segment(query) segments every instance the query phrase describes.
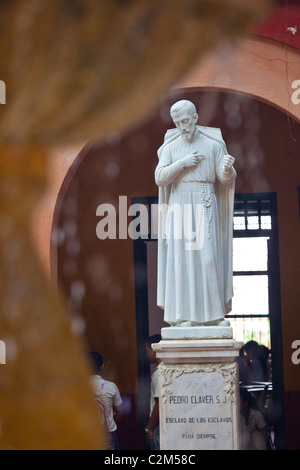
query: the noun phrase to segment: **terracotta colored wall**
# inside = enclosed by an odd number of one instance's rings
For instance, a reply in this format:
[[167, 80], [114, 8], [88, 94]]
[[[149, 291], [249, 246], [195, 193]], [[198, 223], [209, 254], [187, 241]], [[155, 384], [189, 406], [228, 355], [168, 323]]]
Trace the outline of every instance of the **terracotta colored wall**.
[[39, 202], [32, 217], [31, 225], [34, 242], [36, 250], [42, 265], [46, 272], [50, 277], [50, 239], [52, 227], [54, 211], [57, 203], [57, 198], [65, 178], [78, 154], [83, 147], [85, 143], [78, 143], [70, 147], [62, 148], [54, 148], [49, 152], [48, 159], [48, 183], [43, 197]]
[[292, 87], [293, 82], [300, 79], [299, 66], [299, 50], [272, 40], [250, 36], [244, 38], [234, 45], [224, 43], [200, 59], [177, 85], [178, 88], [187, 88], [191, 89], [201, 87], [212, 88], [225, 91], [230, 90], [245, 93], [282, 110], [299, 120], [300, 116], [300, 105], [293, 102], [293, 95], [296, 91]]

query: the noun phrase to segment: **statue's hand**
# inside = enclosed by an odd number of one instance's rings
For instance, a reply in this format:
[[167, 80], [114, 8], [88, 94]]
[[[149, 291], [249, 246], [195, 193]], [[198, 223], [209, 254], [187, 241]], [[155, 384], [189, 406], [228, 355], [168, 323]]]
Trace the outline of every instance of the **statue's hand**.
[[235, 158], [229, 155], [224, 155], [223, 160], [223, 170], [225, 173], [229, 173], [231, 170], [235, 161]]
[[184, 168], [191, 168], [196, 167], [201, 160], [205, 158], [205, 156], [201, 155], [196, 151], [192, 152], [194, 153], [189, 154], [181, 160], [182, 163]]

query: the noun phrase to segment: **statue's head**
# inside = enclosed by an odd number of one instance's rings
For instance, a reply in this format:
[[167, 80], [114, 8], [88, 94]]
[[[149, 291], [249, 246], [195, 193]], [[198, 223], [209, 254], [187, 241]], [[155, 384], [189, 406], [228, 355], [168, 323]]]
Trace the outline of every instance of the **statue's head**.
[[197, 111], [195, 105], [191, 101], [185, 100], [181, 100], [174, 104], [171, 108], [170, 113], [174, 123], [180, 132], [184, 140], [191, 141], [193, 138], [196, 130], [196, 126], [198, 121], [198, 116]]

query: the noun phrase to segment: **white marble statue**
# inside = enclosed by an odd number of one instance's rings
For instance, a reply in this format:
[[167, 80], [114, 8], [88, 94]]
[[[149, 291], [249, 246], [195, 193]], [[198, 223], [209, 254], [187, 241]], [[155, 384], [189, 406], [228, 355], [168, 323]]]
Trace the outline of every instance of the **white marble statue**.
[[163, 145], [158, 151], [159, 162], [155, 172], [156, 183], [159, 187], [159, 210], [158, 271], [157, 303], [164, 311], [164, 320], [172, 326], [180, 327], [215, 326], [227, 326], [231, 324], [223, 317], [231, 311], [231, 302], [233, 294], [232, 279], [232, 241], [234, 192], [236, 173], [233, 164], [235, 159], [228, 154], [220, 129], [197, 126], [198, 116], [194, 103], [184, 100], [174, 104], [171, 109], [171, 115], [176, 128], [168, 131]]

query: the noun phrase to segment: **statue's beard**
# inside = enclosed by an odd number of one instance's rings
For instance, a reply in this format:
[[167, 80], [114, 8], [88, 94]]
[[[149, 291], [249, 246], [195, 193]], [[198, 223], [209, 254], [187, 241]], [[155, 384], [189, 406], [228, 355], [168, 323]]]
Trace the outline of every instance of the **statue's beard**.
[[195, 131], [186, 131], [181, 134], [183, 140], [187, 142], [192, 142], [195, 134]]

